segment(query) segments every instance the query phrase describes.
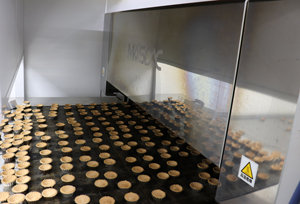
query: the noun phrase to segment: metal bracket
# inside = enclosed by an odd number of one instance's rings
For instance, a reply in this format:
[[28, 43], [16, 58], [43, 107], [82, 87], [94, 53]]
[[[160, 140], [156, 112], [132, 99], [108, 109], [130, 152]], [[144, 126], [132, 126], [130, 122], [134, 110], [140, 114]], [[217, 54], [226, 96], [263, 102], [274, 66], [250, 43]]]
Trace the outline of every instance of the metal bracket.
[[113, 92], [113, 94], [115, 94], [117, 101], [118, 102], [124, 102], [125, 101], [125, 97], [122, 93], [118, 92]]
[[9, 101], [8, 104], [8, 108], [11, 109], [16, 109], [17, 104], [16, 100], [11, 100], [13, 101]]

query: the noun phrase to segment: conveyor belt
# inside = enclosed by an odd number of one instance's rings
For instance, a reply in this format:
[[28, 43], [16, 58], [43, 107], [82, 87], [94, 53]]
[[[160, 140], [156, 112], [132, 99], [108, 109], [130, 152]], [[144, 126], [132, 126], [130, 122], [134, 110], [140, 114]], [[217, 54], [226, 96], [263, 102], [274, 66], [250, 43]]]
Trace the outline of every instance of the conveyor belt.
[[[197, 164], [205, 158], [201, 155], [192, 155], [186, 148], [188, 144], [178, 145], [176, 142], [179, 138], [170, 137], [166, 128], [161, 128], [161, 132], [165, 135], [162, 137], [157, 137], [149, 129], [147, 135], [156, 145], [152, 148], [147, 147], [141, 139], [141, 134], [132, 126], [128, 126], [128, 119], [120, 118], [130, 129], [129, 133], [134, 136], [129, 139], [122, 137], [123, 134], [116, 123], [117, 120], [113, 119], [102, 111], [100, 105], [96, 107], [102, 115], [94, 117], [87, 105], [85, 107], [89, 116], [93, 116], [94, 126], [99, 127], [102, 134], [103, 141], [99, 144], [92, 142], [94, 132], [87, 126], [84, 118], [80, 116], [76, 106], [72, 106], [72, 111], [76, 120], [80, 123], [84, 133], [83, 139], [87, 141], [85, 145], [91, 147], [90, 155], [94, 161], [98, 161], [100, 165], [96, 169], [100, 174], [99, 179], [105, 179], [104, 173], [108, 171], [115, 171], [119, 176], [113, 181], [109, 181], [109, 186], [104, 190], [100, 190], [94, 186], [94, 180], [90, 179], [85, 176], [86, 172], [89, 171], [88, 167], [78, 159], [82, 154], [79, 146], [75, 144], [76, 137], [74, 133], [72, 125], [67, 123], [64, 107], [60, 105], [58, 113], [58, 118], [54, 120], [48, 117], [50, 107], [44, 107], [42, 111], [45, 116], [48, 127], [45, 135], [49, 135], [52, 137], [48, 148], [52, 151], [51, 158], [53, 159], [51, 172], [45, 175], [40, 172], [38, 168], [40, 164], [39, 160], [42, 158], [35, 146], [40, 140], [32, 134], [33, 138], [29, 155], [31, 156], [30, 175], [32, 179], [29, 187], [29, 191], [37, 191], [42, 192], [43, 188], [40, 183], [44, 179], [51, 178], [56, 181], [55, 189], [59, 190], [64, 185], [60, 178], [65, 174], [60, 168], [61, 163], [59, 159], [63, 156], [61, 149], [58, 145], [59, 137], [55, 134], [56, 128], [55, 123], [62, 122], [66, 124], [64, 129], [69, 136], [68, 141], [69, 147], [73, 148], [72, 155], [74, 168], [70, 172], [76, 178], [72, 185], [77, 188], [72, 198], [63, 197], [60, 192], [53, 200], [47, 201], [42, 198], [38, 203], [48, 204], [49, 203], [74, 203], [74, 199], [77, 195], [86, 194], [91, 198], [91, 203], [99, 203], [99, 199], [103, 196], [108, 195], [114, 198], [117, 203], [125, 203], [124, 194], [130, 191], [137, 193], [140, 197], [139, 203], [156, 203], [151, 194], [152, 190], [159, 189], [165, 191], [167, 195], [163, 202], [175, 204], [184, 203], [216, 203], [214, 199], [215, 197], [216, 188], [209, 185], [207, 181], [199, 179]], [[109, 133], [98, 119], [99, 116], [104, 117], [112, 124], [108, 125], [115, 128], [119, 133], [119, 140], [126, 144], [130, 141], [135, 141], [139, 144], [126, 153], [121, 148], [114, 145]], [[99, 155], [100, 151], [99, 146], [101, 144], [106, 144], [111, 147], [108, 151], [112, 158], [116, 160], [116, 164], [112, 167], [106, 167]], [[148, 150], [146, 154], [154, 157], [153, 162], [160, 164], [161, 168], [158, 170], [153, 170], [148, 167], [149, 162], [143, 161], [142, 156], [136, 152], [136, 148], [144, 148]], [[140, 166], [144, 168], [143, 174], [147, 174], [151, 177], [151, 181], [146, 184], [140, 183], [137, 179], [137, 175], [131, 171], [131, 166]], [[161, 158], [156, 149], [166, 148], [171, 156], [171, 160], [175, 160], [179, 163], [177, 167], [170, 167], [166, 164], [167, 160]], [[181, 173], [179, 177], [171, 177], [163, 182], [156, 176], [158, 172], [167, 172], [172, 169], [176, 169]], [[172, 142], [171, 146], [179, 146], [181, 151], [189, 152], [188, 157], [180, 157], [177, 152], [170, 151], [169, 147], [161, 145], [162, 140], [168, 140]], [[159, 125], [152, 120], [147, 123], [142, 123], [139, 118], [134, 116], [129, 120], [134, 120], [145, 129], [152, 125], [159, 129]], [[117, 181], [126, 180], [132, 182], [132, 187], [128, 190], [120, 190], [117, 185]], [[195, 181], [201, 182], [204, 187], [200, 192], [194, 192], [188, 185]], [[174, 193], [168, 188], [173, 184], [178, 184], [182, 186], [184, 190], [180, 193]], [[125, 161], [126, 156], [137, 157], [137, 162], [130, 164]], [[125, 108], [120, 104], [115, 105], [126, 114], [132, 114], [129, 108]], [[38, 131], [37, 122], [33, 115], [33, 126], [32, 133]], [[211, 164], [206, 172], [210, 173], [213, 177], [218, 178], [218, 175], [213, 174], [212, 168], [215, 166]], [[112, 105], [108, 105], [109, 110], [115, 115], [114, 110], [111, 110]], [[3, 191], [11, 191], [7, 187]]]

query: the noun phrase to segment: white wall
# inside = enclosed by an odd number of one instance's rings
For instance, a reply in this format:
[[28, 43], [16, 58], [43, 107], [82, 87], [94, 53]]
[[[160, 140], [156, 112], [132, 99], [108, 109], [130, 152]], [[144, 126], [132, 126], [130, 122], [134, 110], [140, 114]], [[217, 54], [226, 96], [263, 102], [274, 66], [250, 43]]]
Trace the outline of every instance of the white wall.
[[23, 55], [23, 0], [1, 0], [0, 3], [0, 74], [0, 96], [1, 94], [0, 106], [6, 105], [8, 100], [14, 79], [15, 74], [18, 68], [20, 62]]
[[137, 0], [107, 0], [107, 8], [106, 12], [109, 13], [123, 11], [131, 10], [135, 9], [139, 9], [155, 7], [173, 5], [184, 4], [191, 3], [204, 2], [213, 1], [215, 0], [153, 0], [149, 1]]
[[100, 84], [102, 43], [104, 15], [105, 11], [105, 0], [53, 0], [49, 1], [33, 0], [25, 0], [24, 10], [25, 16], [24, 44], [25, 46], [25, 97], [100, 97]]
[[24, 91], [25, 93], [24, 84], [24, 60], [23, 58], [18, 69], [18, 72], [16, 73], [15, 80], [13, 84], [13, 86], [9, 97], [9, 101], [16, 99], [20, 100], [20, 102], [18, 102], [18, 104], [23, 102], [24, 100]]

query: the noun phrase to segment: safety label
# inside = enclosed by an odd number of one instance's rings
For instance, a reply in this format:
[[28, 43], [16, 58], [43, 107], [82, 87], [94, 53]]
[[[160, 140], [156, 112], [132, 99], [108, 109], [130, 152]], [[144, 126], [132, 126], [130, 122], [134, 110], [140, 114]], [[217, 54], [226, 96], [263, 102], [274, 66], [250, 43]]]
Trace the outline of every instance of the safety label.
[[258, 168], [258, 164], [251, 160], [246, 157], [247, 156], [242, 155], [241, 161], [238, 173], [238, 177], [245, 182], [251, 186], [254, 187], [255, 182]]

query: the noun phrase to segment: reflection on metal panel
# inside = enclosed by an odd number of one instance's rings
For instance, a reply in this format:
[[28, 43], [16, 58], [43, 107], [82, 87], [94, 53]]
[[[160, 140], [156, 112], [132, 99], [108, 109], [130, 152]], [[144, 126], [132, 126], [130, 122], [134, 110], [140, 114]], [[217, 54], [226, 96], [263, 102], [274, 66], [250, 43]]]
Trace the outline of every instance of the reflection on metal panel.
[[[228, 203], [254, 203], [263, 194], [266, 199], [261, 199], [260, 203], [274, 203], [277, 192], [277, 186], [271, 191], [265, 191], [269, 187], [278, 184], [285, 159], [290, 138], [300, 84], [299, 79], [300, 75], [299, 68], [300, 64], [299, 57], [300, 49], [299, 42], [300, 29], [299, 17], [300, 1], [258, 2], [250, 3], [245, 28], [245, 33], [240, 61], [239, 72], [237, 78], [237, 87], [235, 91], [229, 130], [222, 165], [222, 170], [220, 176], [221, 187], [218, 188], [216, 198], [218, 202], [230, 199], [237, 198]], [[241, 155], [244, 155], [259, 164], [258, 177], [253, 188], [236, 177], [242, 172], [238, 172]], [[243, 196], [252, 192], [256, 192], [248, 196]]]
[[205, 76], [193, 73], [167, 64], [159, 63], [162, 67], [162, 71], [156, 73], [156, 100], [164, 100], [163, 96], [167, 94], [172, 95], [181, 94], [185, 96], [181, 101], [187, 100], [194, 101], [197, 99], [203, 101], [205, 105], [205, 107], [216, 112], [223, 114], [228, 112], [228, 106], [231, 99], [232, 84], [219, 80]]
[[166, 10], [160, 14], [160, 21], [157, 38], [157, 47], [164, 50], [164, 54], [159, 56], [159, 61], [197, 74], [203, 75], [223, 81], [232, 84], [233, 78], [233, 68], [235, 65], [239, 39], [242, 20], [243, 8], [243, 3], [233, 4], [211, 5], [197, 7], [193, 7], [186, 9], [174, 9]]
[[161, 9], [120, 13], [113, 14], [112, 35], [112, 42], [107, 75], [107, 80], [135, 102], [144, 102], [140, 105], [148, 110], [152, 115], [171, 130], [178, 136], [184, 139], [205, 156], [218, 165], [220, 160], [230, 103], [237, 55], [244, 7], [244, 3], [212, 3], [210, 4], [199, 4], [188, 7]]
[[156, 53], [155, 49], [156, 35], [158, 27], [159, 17], [159, 11], [145, 11], [143, 12], [136, 12], [120, 13], [114, 14], [112, 33], [112, 45], [109, 60], [109, 69], [107, 75], [107, 80], [126, 95], [130, 97], [135, 97], [135, 100], [139, 101], [146, 100], [150, 100], [150, 96], [152, 91], [152, 83], [154, 64], [153, 57]]

